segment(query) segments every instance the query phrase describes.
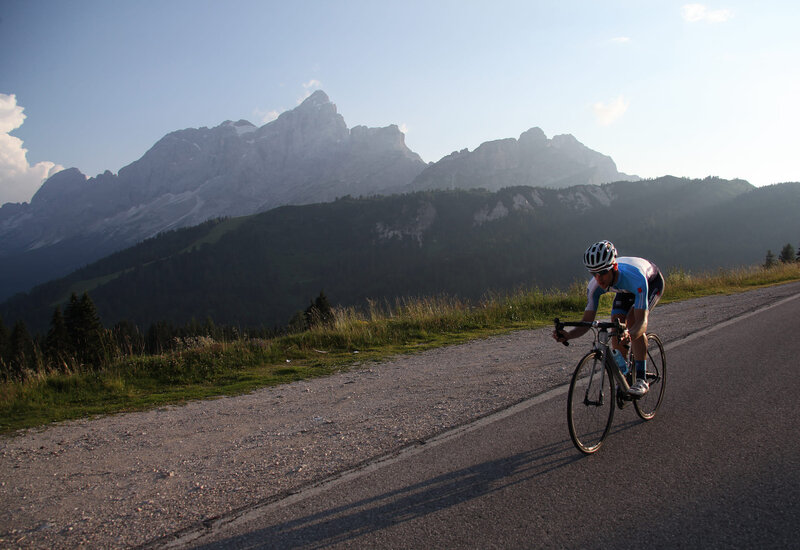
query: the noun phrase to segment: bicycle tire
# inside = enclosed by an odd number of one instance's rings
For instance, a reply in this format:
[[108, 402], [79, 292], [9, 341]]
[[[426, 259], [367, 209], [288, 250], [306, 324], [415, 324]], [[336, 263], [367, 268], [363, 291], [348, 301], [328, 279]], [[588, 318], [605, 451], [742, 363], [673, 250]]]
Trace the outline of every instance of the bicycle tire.
[[665, 393], [666, 386], [667, 366], [663, 345], [659, 337], [655, 334], [648, 334], [647, 363], [646, 379], [650, 387], [647, 393], [642, 397], [634, 401], [634, 406], [637, 413], [642, 419], [647, 421], [653, 419], [662, 403]]
[[616, 406], [615, 384], [611, 373], [601, 359], [599, 352], [590, 352], [579, 361], [571, 379], [567, 403], [567, 414], [570, 437], [576, 448], [584, 454], [592, 454], [599, 449], [610, 430]]

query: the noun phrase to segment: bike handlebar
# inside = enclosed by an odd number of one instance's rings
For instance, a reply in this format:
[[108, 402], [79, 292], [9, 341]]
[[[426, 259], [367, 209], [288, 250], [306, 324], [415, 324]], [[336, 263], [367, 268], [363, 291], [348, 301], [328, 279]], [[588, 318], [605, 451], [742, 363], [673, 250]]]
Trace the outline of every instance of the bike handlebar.
[[[562, 332], [564, 327], [578, 327], [597, 328], [601, 330], [615, 329], [618, 334], [621, 334], [626, 328], [617, 318], [610, 322], [585, 321], [562, 322], [556, 317], [554, 321], [556, 333]], [[567, 341], [562, 342], [565, 346], [569, 346], [569, 342]]]

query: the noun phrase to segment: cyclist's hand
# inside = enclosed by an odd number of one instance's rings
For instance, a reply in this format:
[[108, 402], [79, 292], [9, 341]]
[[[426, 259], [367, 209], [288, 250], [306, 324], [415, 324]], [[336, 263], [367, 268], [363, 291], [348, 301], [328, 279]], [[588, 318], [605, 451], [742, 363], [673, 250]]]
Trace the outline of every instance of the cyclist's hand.
[[562, 331], [553, 331], [552, 335], [555, 340], [561, 343], [563, 343], [567, 342], [568, 338], [566, 333]]

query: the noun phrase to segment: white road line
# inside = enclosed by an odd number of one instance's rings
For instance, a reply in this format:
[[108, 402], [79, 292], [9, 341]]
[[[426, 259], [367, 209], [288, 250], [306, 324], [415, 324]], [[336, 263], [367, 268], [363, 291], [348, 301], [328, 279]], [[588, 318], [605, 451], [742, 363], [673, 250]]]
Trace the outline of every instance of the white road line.
[[714, 325], [708, 328], [697, 331], [679, 340], [673, 341], [664, 345], [665, 351], [679, 346], [705, 336], [711, 333], [753, 316], [757, 315], [773, 308], [778, 307], [784, 304], [800, 297], [800, 294], [795, 294], [773, 303], [740, 315]]

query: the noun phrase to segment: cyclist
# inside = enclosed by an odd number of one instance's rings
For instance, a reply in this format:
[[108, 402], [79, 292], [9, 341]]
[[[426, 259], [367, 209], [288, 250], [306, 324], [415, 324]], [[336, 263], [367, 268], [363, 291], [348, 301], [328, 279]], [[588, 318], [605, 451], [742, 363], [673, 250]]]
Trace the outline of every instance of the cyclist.
[[[621, 340], [614, 337], [611, 345], [627, 357], [627, 346], [632, 344], [633, 348], [637, 380], [628, 393], [636, 398], [646, 394], [649, 388], [645, 378], [646, 369], [647, 343], [646, 331], [648, 324], [649, 311], [657, 304], [664, 291], [664, 278], [658, 267], [653, 263], [642, 258], [632, 257], [617, 257], [617, 250], [611, 242], [604, 240], [594, 244], [587, 249], [584, 255], [584, 264], [593, 276], [587, 287], [587, 304], [582, 320], [588, 322], [595, 321], [600, 295], [610, 291], [616, 293], [612, 308], [612, 320], [617, 319], [628, 327]], [[583, 327], [576, 327], [570, 331], [554, 332], [552, 337], [561, 342], [580, 337], [590, 329]]]

